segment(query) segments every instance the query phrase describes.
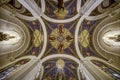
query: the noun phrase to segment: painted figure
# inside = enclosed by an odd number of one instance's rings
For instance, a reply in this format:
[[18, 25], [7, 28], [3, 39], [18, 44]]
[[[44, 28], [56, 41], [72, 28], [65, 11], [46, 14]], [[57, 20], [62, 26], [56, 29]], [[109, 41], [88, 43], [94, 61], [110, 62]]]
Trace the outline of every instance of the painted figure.
[[64, 11], [64, 4], [63, 0], [58, 0], [58, 5], [57, 3], [58, 11], [58, 12], [62, 10]]

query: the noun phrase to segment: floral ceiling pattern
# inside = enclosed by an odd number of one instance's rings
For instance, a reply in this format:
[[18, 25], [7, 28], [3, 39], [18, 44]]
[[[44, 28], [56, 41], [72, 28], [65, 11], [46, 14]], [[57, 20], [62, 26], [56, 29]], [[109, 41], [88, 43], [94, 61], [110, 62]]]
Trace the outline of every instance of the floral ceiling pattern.
[[[29, 33], [28, 38], [23, 36], [26, 34], [20, 35], [24, 37], [21, 41], [25, 39], [27, 41], [23, 43], [27, 45], [26, 46], [21, 48], [27, 49], [24, 51], [21, 50], [23, 49], [19, 49], [17, 54], [20, 54], [18, 55], [13, 55], [9, 50], [8, 52], [8, 56], [10, 56], [8, 59], [0, 53], [1, 60], [0, 58], [0, 67], [6, 65], [5, 67], [0, 70], [0, 79], [5, 78], [7, 74], [3, 75], [4, 72], [8, 72], [10, 68], [13, 67], [13, 68], [17, 65], [22, 66], [20, 65], [26, 66], [33, 62], [36, 60], [36, 64], [40, 63], [40, 67], [38, 71], [34, 80], [88, 80], [89, 76], [93, 76], [90, 71], [94, 72], [93, 68], [97, 69], [103, 76], [102, 72], [103, 73], [107, 75], [109, 79], [114, 80], [112, 79], [119, 80], [120, 78], [120, 54], [118, 54], [120, 51], [120, 47], [115, 47], [113, 48], [117, 51], [113, 51], [113, 53], [109, 53], [110, 50], [107, 47], [103, 49], [109, 50], [107, 51], [102, 51], [101, 45], [104, 47], [105, 45], [101, 38], [100, 37], [104, 37], [102, 35], [99, 37], [96, 36], [98, 34], [99, 30], [102, 30], [106, 25], [110, 24], [115, 23], [116, 27], [108, 27], [112, 30], [115, 30], [120, 29], [119, 22], [120, 15], [119, 14], [119, 9], [120, 5], [119, 1], [115, 0], [60, 0], [6, 0], [5, 2], [2, 0], [0, 3], [0, 19], [2, 19], [11, 23], [15, 23], [17, 25], [27, 28], [26, 32], [23, 31], [23, 33]], [[23, 60], [22, 62], [18, 60], [17, 63], [15, 61], [24, 57], [29, 57], [30, 59], [29, 61]], [[10, 72], [19, 70], [15, 68], [10, 71]], [[10, 64], [7, 63], [14, 62], [14, 66]], [[1, 30], [1, 26], [3, 27], [5, 26], [0, 24], [0, 28]], [[107, 29], [102, 31], [106, 32], [109, 30]], [[6, 63], [2, 63], [2, 61], [6, 61]], [[19, 29], [18, 32], [16, 31], [19, 35]], [[0, 33], [0, 38], [2, 38], [1, 35]], [[31, 65], [31, 66], [36, 65], [35, 64]], [[91, 66], [86, 66], [86, 65], [90, 65]], [[10, 66], [12, 67], [6, 67]], [[58, 4], [61, 3], [60, 5]], [[120, 35], [119, 33], [118, 36]], [[94, 67], [89, 67], [92, 66]]]

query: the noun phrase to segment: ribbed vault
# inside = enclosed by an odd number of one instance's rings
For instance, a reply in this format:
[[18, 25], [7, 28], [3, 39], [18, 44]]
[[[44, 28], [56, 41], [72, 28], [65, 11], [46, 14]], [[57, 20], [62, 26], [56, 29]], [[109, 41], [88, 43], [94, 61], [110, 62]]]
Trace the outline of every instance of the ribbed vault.
[[[120, 78], [120, 0], [1, 0], [0, 3], [0, 80], [119, 80]], [[16, 39], [12, 41], [11, 39]]]

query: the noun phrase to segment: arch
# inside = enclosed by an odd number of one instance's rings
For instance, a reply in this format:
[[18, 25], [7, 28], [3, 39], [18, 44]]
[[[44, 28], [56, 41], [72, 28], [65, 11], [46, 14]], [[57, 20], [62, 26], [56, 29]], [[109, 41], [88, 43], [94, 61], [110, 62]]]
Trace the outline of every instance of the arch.
[[100, 58], [92, 57], [86, 57], [86, 59], [85, 57], [83, 61], [87, 61], [96, 60], [104, 63], [120, 71], [120, 69], [111, 64], [110, 64], [106, 61]]
[[[49, 60], [49, 59], [53, 59], [57, 58], [55, 59], [60, 58], [65, 58], [65, 60], [69, 59], [75, 62], [76, 62], [77, 66], [78, 65], [77, 69], [75, 68], [74, 68], [76, 71], [75, 71], [77, 75], [78, 75], [79, 80], [80, 80], [79, 75], [80, 74], [77, 74], [77, 72], [78, 68], [79, 70], [80, 60], [72, 56], [64, 54], [53, 54], [55, 55], [51, 55], [46, 57], [41, 60], [41, 64], [42, 64]], [[66, 68], [66, 71], [68, 66], [67, 67], [63, 66]], [[58, 65], [60, 68], [60, 69], [62, 68]], [[60, 59], [59, 59], [57, 60], [62, 60]], [[65, 64], [70, 64], [68, 63], [67, 63]], [[53, 66], [52, 68], [54, 68]], [[55, 60], [55, 62], [56, 62], [56, 61]], [[69, 69], [68, 68], [68, 70], [69, 70]], [[60, 72], [61, 72], [61, 71], [60, 70]], [[64, 72], [63, 71], [63, 73], [64, 73]]]
[[41, 60], [41, 64], [42, 63], [52, 58], [59, 58], [59, 57], [71, 59], [72, 60], [79, 64], [80, 64], [80, 60], [70, 55], [64, 54], [53, 54], [55, 55], [51, 55], [46, 57]]

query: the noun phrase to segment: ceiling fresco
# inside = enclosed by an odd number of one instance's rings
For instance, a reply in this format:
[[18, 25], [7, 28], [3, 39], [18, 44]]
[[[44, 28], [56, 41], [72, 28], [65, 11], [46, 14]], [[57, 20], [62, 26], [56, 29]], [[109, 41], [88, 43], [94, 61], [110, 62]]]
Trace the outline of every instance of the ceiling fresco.
[[47, 50], [44, 55], [44, 57], [48, 55], [55, 54], [65, 54], [72, 55], [76, 57], [78, 57], [75, 51], [74, 45], [75, 47], [74, 42], [74, 33], [76, 24], [78, 20], [68, 23], [55, 23], [49, 22], [45, 20], [44, 20], [46, 27], [46, 28], [48, 32], [47, 31], [48, 37], [48, 42], [46, 50], [47, 48]]
[[92, 36], [94, 28], [97, 24], [99, 21], [98, 19], [98, 21], [94, 21], [84, 20], [81, 25], [81, 28], [79, 30], [79, 44], [80, 50], [82, 54], [84, 57], [91, 56], [97, 56], [97, 54], [95, 54], [96, 52], [94, 49], [93, 45], [92, 42], [93, 44], [92, 40]]
[[44, 39], [43, 38], [43, 30], [42, 30], [40, 22], [37, 20], [33, 21], [23, 21], [29, 29], [31, 33], [31, 43], [29, 48], [26, 53], [26, 55], [33, 55], [38, 56], [42, 48]]
[[48, 1], [49, 0], [45, 0], [45, 6], [46, 4], [45, 9], [45, 13], [44, 11], [45, 15], [46, 15], [52, 18], [57, 19], [61, 19], [59, 20], [63, 19], [67, 19], [72, 17], [76, 15], [77, 13], [77, 9], [76, 6], [77, 8], [76, 4], [77, 6], [77, 1], [73, 0], [69, 0], [65, 2], [64, 3], [65, 7], [64, 5], [65, 9], [63, 13], [63, 11], [60, 11], [58, 14], [57, 4], [58, 3], [52, 0]]
[[47, 72], [43, 74], [43, 80], [67, 80], [65, 79], [72, 80], [78, 80], [77, 75], [77, 70], [78, 64], [71, 60], [62, 58], [57, 58], [59, 59], [54, 59], [47, 61], [44, 63], [43, 64], [45, 70], [43, 71]]
[[[1, 0], [0, 3], [0, 80], [120, 80], [120, 23], [120, 1], [118, 0], [60, 0], [5, 0]], [[7, 46], [8, 48], [2, 49], [3, 46]], [[12, 47], [11, 47], [6, 43], [12, 44]], [[19, 48], [14, 44], [18, 44], [20, 48]], [[16, 40], [19, 36], [19, 41]], [[11, 41], [12, 37], [15, 40]], [[8, 41], [7, 43], [4, 41]], [[23, 44], [23, 46], [19, 45]], [[6, 52], [1, 51], [7, 51]], [[8, 35], [13, 35], [11, 36]]]

